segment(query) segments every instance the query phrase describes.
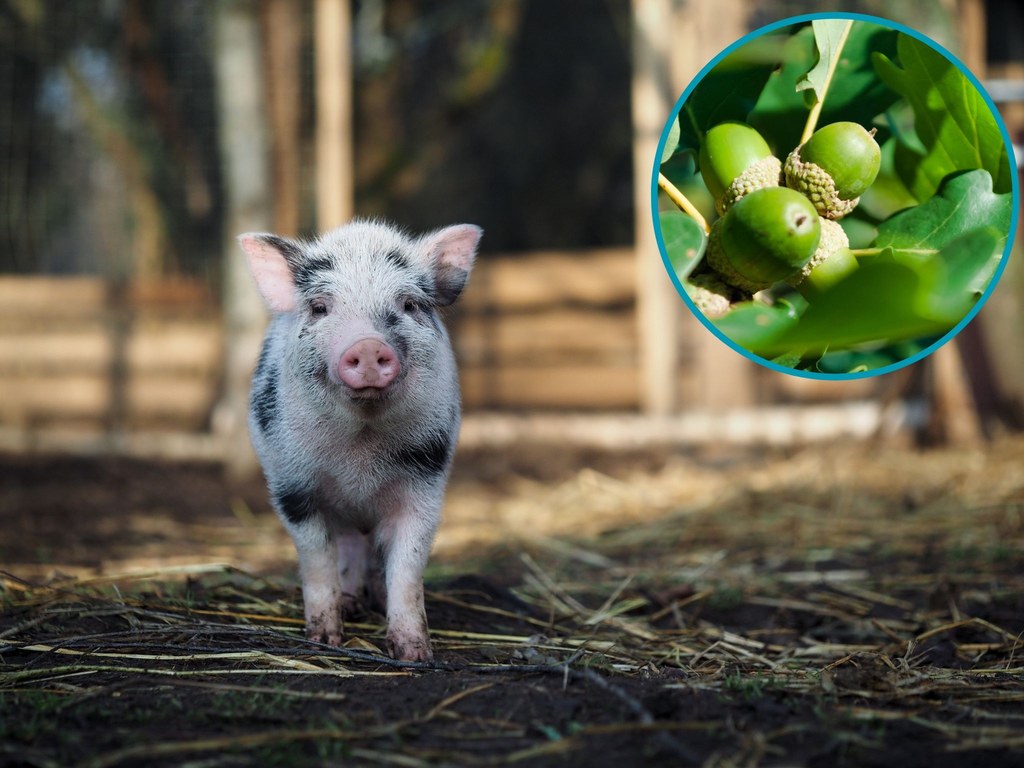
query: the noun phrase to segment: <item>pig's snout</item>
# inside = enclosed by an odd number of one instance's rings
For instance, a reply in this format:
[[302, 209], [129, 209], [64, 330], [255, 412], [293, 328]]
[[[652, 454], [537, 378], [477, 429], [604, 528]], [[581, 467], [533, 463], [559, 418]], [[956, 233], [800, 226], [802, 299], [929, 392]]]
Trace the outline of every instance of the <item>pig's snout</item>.
[[401, 366], [398, 356], [392, 347], [382, 340], [367, 338], [356, 342], [343, 352], [338, 363], [338, 375], [341, 381], [349, 387], [356, 390], [367, 389], [383, 389], [396, 379], [400, 372]]

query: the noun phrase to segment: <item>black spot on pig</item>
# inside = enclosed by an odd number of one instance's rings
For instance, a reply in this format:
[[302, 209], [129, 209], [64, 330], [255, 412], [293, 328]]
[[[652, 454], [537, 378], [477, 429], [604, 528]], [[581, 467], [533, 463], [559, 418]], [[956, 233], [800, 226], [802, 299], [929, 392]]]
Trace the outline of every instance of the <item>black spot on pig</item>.
[[441, 474], [447, 466], [452, 453], [452, 443], [450, 433], [432, 435], [423, 442], [403, 447], [393, 457], [396, 464], [410, 472], [424, 479], [431, 479]]
[[398, 325], [400, 321], [400, 316], [396, 312], [388, 310], [381, 317], [381, 321], [383, 328], [387, 331], [394, 330]]
[[434, 305], [437, 303], [437, 292], [435, 283], [427, 277], [423, 275], [417, 275], [416, 282], [417, 287], [424, 296], [429, 304]]
[[333, 261], [326, 257], [313, 257], [304, 260], [295, 266], [293, 275], [296, 285], [300, 291], [307, 290], [323, 279], [324, 273], [332, 272], [335, 268]]
[[271, 366], [268, 370], [260, 385], [253, 393], [251, 407], [261, 432], [266, 432], [277, 418], [278, 405], [277, 388], [277, 367]]
[[301, 246], [296, 242], [290, 239], [270, 234], [259, 236], [262, 241], [276, 249], [284, 258], [289, 265], [293, 270], [301, 263], [304, 257]]
[[435, 295], [437, 306], [447, 306], [452, 304], [460, 295], [468, 280], [469, 272], [453, 266], [442, 266], [437, 270]]
[[277, 395], [277, 387], [278, 371], [276, 365], [269, 362], [269, 344], [266, 340], [261, 349], [253, 380], [255, 384], [251, 397], [250, 406], [261, 432], [266, 432], [277, 417], [278, 400]]
[[316, 499], [312, 493], [292, 487], [287, 487], [282, 490], [274, 493], [277, 508], [281, 515], [290, 523], [294, 525], [300, 525], [311, 519], [317, 512]]
[[400, 250], [392, 249], [384, 254], [384, 259], [397, 269], [406, 270], [411, 270], [411, 265], [407, 257]]

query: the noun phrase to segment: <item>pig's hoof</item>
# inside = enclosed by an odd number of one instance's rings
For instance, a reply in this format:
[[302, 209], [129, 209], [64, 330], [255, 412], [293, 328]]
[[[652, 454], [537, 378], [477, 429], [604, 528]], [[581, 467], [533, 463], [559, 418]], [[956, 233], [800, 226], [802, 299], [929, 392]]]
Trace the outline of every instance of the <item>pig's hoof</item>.
[[387, 639], [387, 646], [389, 654], [396, 660], [418, 662], [429, 662], [433, 660], [433, 655], [429, 640], [425, 638], [413, 638], [389, 635]]
[[342, 643], [342, 636], [341, 632], [328, 632], [313, 630], [307, 630], [306, 635], [307, 639], [315, 642], [340, 647]]
[[306, 638], [309, 640], [334, 646], [341, 646], [343, 633], [342, 624], [334, 622], [329, 623], [308, 618], [306, 628]]

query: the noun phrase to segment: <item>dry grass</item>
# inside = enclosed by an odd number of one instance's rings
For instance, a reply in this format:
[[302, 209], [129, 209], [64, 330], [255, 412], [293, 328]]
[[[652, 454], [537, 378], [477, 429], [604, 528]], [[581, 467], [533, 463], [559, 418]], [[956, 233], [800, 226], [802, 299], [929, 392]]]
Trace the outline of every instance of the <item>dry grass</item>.
[[[347, 647], [331, 648], [304, 640], [298, 591], [292, 576], [255, 575], [228, 565], [160, 567], [144, 572], [27, 582], [8, 572], [0, 581], [0, 762], [31, 765], [199, 765], [332, 763], [419, 765], [587, 764], [744, 765], [913, 765], [1014, 764], [1024, 734], [1024, 443], [1006, 440], [987, 453], [949, 451], [923, 454], [891, 449], [832, 449], [710, 467], [682, 460], [617, 476], [586, 469], [554, 483], [514, 476], [498, 484], [466, 481], [454, 488], [448, 538], [427, 585], [436, 664], [398, 663], [383, 656], [380, 617], [350, 624]], [[493, 530], [478, 525], [479, 506], [492, 510]], [[478, 548], [456, 554], [459, 537]], [[514, 522], [533, 536], [510, 536]]]

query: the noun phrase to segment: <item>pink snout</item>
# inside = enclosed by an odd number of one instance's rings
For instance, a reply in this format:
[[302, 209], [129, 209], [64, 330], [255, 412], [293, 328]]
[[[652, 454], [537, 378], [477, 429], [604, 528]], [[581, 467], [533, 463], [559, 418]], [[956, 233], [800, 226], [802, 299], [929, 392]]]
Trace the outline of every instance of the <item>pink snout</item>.
[[383, 389], [400, 374], [401, 367], [397, 354], [388, 344], [381, 340], [368, 338], [356, 342], [341, 355], [338, 365], [338, 374], [341, 381], [352, 389]]

